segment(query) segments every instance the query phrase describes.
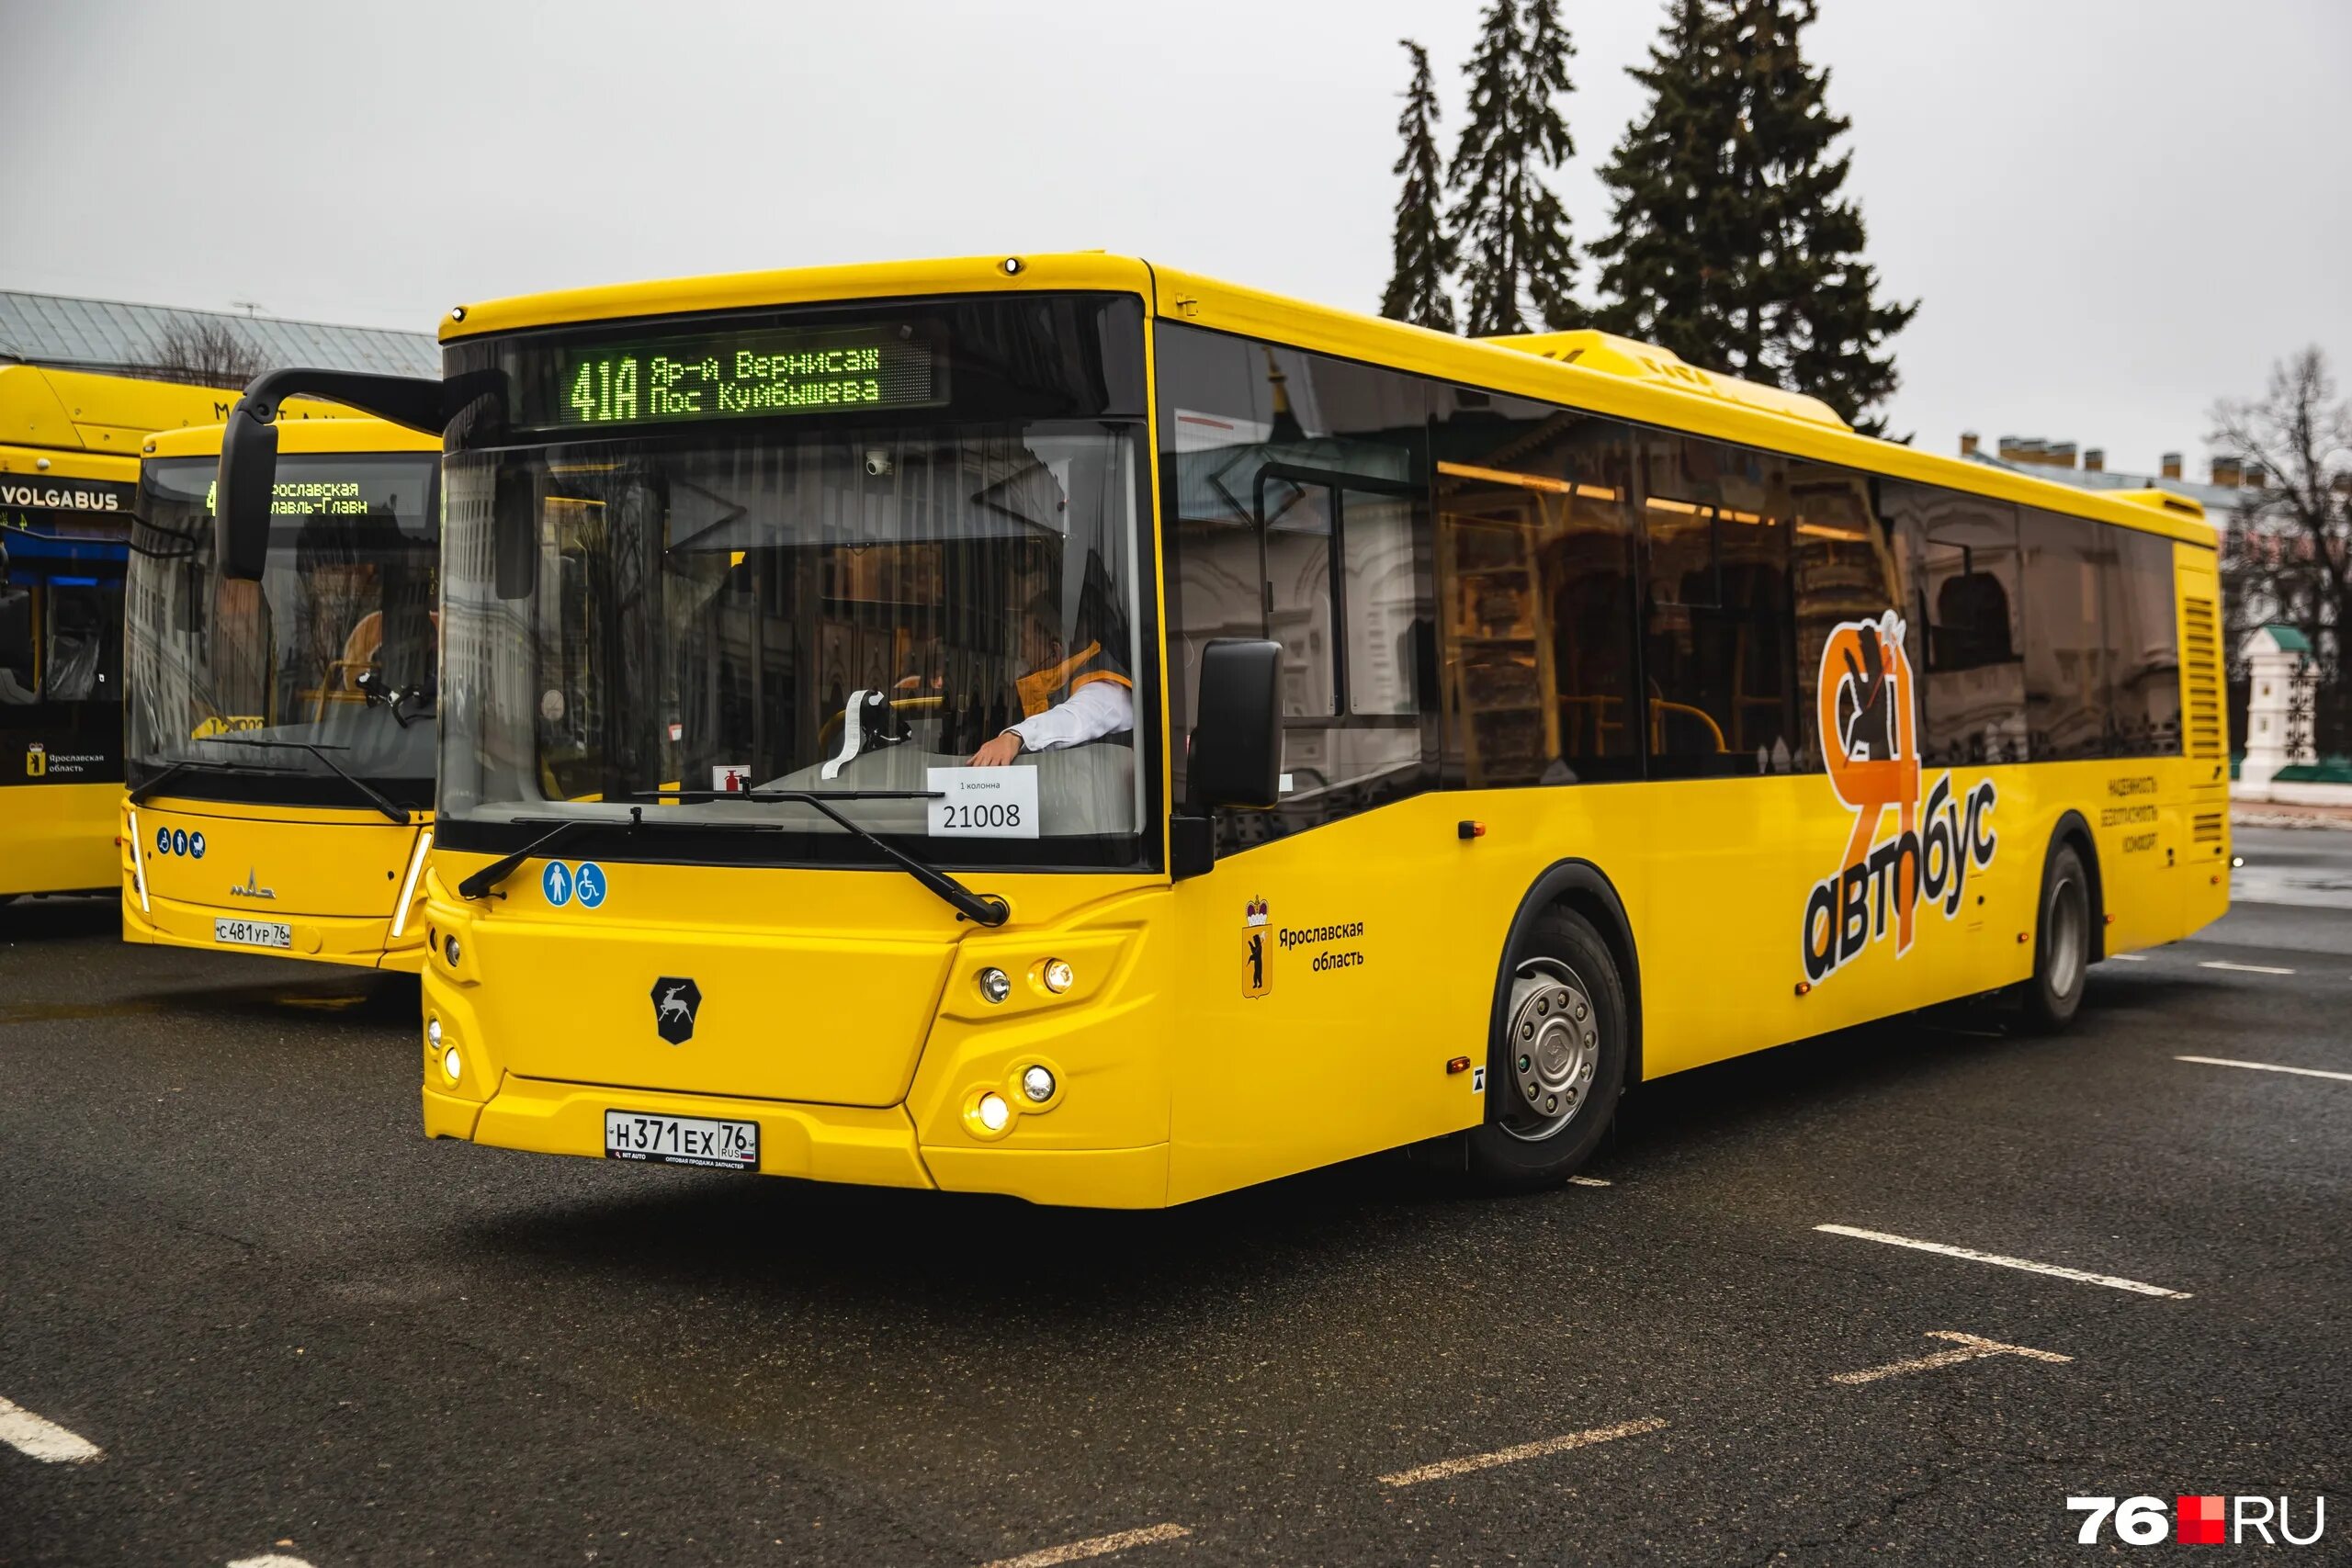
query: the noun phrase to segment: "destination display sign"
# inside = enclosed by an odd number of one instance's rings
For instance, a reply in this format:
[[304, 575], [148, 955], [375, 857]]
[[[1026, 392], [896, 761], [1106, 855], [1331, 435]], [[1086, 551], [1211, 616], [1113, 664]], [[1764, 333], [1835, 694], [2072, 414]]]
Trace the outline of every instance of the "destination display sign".
[[526, 351], [517, 377], [518, 423], [536, 428], [578, 428], [934, 407], [947, 402], [946, 355], [935, 337], [910, 325], [892, 323], [840, 328], [740, 330]]

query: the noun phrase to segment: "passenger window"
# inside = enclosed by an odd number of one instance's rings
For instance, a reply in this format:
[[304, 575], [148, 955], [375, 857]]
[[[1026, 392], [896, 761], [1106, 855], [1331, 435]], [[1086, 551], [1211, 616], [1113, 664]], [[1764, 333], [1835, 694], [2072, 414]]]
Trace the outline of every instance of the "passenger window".
[[1641, 436], [1645, 571], [1645, 643], [1652, 776], [1665, 778], [1791, 772], [1795, 764], [1792, 664], [1794, 638], [1789, 595], [1789, 504], [1784, 458], [1684, 436], [1652, 432]]
[[119, 583], [85, 586], [51, 585], [49, 595], [45, 657], [42, 665], [42, 697], [50, 702], [117, 702], [120, 698], [121, 592]]
[[1426, 508], [1427, 387], [1417, 379], [1272, 344], [1165, 323], [1159, 330], [1162, 508], [1177, 800], [1183, 800], [1184, 750], [1203, 649], [1217, 637], [1269, 637], [1283, 644], [1285, 795], [1273, 812], [1220, 818], [1220, 838], [1228, 848], [1337, 818], [1435, 784], [1433, 593]]
[[2109, 664], [2101, 580], [2113, 562], [2112, 547], [2097, 523], [2029, 508], [2020, 510], [2026, 614], [2034, 631], [2026, 641], [2025, 675], [2030, 757], [2036, 761], [2104, 757], [2108, 749]]
[[27, 705], [36, 701], [35, 641], [33, 627], [33, 593], [30, 586], [0, 584], [0, 705]]
[[1882, 495], [1895, 529], [1906, 581], [1911, 662], [1920, 688], [1922, 760], [1931, 765], [1991, 764], [2027, 760], [2026, 681], [2021, 621], [2021, 576], [2016, 510], [2006, 503], [1891, 479], [1882, 484]]
[[1634, 565], [1630, 513], [1632, 439], [1628, 427], [1615, 421], [1484, 393], [1449, 393], [1437, 429], [1437, 528], [1442, 593], [1440, 660], [1452, 713], [1448, 749], [1469, 787], [1592, 782], [1639, 777], [1643, 718], [1635, 671]]
[[[1819, 683], [1824, 677], [1842, 678], [1844, 670], [1823, 671], [1823, 655], [1839, 626], [1883, 622], [1890, 612], [1902, 619], [1905, 609], [1889, 531], [1873, 498], [1874, 481], [1861, 473], [1776, 457], [1765, 458], [1769, 502], [1792, 518], [1792, 541], [1795, 604], [1798, 767], [1815, 771], [1824, 765], [1824, 739], [1820, 734]], [[1916, 671], [1916, 631], [1905, 626], [1904, 651]], [[1917, 694], [1904, 681], [1898, 700], [1913, 705], [1915, 748]]]
[[2172, 541], [2160, 536], [2102, 525], [2120, 555], [2120, 569], [2109, 580], [2108, 608], [2116, 660], [2111, 696], [2113, 718], [2109, 754], [2121, 757], [2177, 755], [2181, 750], [2181, 696]]

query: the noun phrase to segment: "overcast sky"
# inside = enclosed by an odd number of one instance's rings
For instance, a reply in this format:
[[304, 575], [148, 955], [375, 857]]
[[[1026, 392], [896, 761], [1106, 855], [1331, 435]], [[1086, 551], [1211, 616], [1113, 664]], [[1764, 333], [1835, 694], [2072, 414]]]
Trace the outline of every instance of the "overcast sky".
[[[451, 303], [569, 285], [827, 262], [1102, 246], [1343, 307], [1374, 309], [1385, 278], [1402, 35], [1430, 46], [1455, 132], [1476, 0], [1246, 0], [658, 4], [140, 5], [122, 0], [0, 0], [9, 65], [0, 124], [0, 287], [219, 309], [247, 299], [277, 315], [429, 330]], [[2352, 377], [2352, 5], [2340, 0], [1826, 0], [1811, 49], [1832, 70], [1831, 104], [1852, 119], [1853, 179], [1886, 286], [1924, 307], [1895, 344], [1903, 381], [1894, 427], [1948, 451], [1963, 427], [2105, 446], [2110, 467], [2152, 472], [2161, 449], [2183, 448], [2201, 479], [2205, 410], [2216, 396], [2257, 393], [2275, 357], [2315, 341]], [[1657, 0], [1566, 0], [1579, 53], [1567, 110], [1578, 153], [1558, 183], [1584, 241], [1609, 217], [1594, 170], [1639, 102], [1623, 67], [1642, 57], [1663, 13]]]

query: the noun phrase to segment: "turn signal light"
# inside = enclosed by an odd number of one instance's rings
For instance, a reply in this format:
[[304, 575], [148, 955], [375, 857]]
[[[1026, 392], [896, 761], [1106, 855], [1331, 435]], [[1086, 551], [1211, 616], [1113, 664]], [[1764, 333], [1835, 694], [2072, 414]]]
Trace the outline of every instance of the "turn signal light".
[[1457, 822], [1457, 835], [1460, 840], [1468, 840], [1485, 837], [1487, 831], [1487, 825], [1481, 820], [1464, 819]]

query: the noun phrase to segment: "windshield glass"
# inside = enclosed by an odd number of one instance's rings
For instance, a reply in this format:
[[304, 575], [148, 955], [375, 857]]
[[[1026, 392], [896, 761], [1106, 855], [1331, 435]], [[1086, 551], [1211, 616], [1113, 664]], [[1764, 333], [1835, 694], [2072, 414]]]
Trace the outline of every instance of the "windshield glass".
[[[528, 598], [500, 599], [494, 570], [479, 578], [452, 570], [442, 806], [445, 819], [627, 816], [627, 803], [666, 791], [926, 791], [942, 786], [932, 772], [992, 762], [1034, 775], [1027, 820], [941, 821], [946, 804], [917, 799], [850, 801], [840, 808], [868, 831], [933, 840], [926, 859], [1125, 862], [1144, 807], [1135, 727], [1138, 615], [1136, 429], [1041, 422], [960, 427], [729, 430], [720, 440], [592, 442], [451, 457], [447, 473], [451, 561], [492, 562], [504, 529], [527, 540]], [[673, 800], [658, 806], [671, 822], [771, 820], [811, 843], [747, 847], [742, 852], [867, 859], [811, 807], [784, 802]]]
[[338, 766], [404, 806], [429, 808], [433, 793], [436, 559], [432, 491], [437, 458], [424, 454], [283, 455], [278, 460], [268, 555], [260, 582], [226, 580], [215, 567], [211, 500], [217, 465], [211, 458], [156, 459], [145, 464], [129, 578], [130, 781], [134, 786], [177, 764], [173, 794], [366, 808], [368, 802], [334, 773]]

